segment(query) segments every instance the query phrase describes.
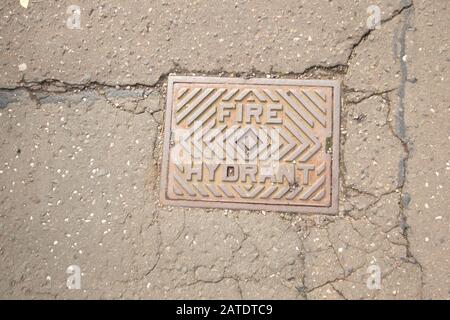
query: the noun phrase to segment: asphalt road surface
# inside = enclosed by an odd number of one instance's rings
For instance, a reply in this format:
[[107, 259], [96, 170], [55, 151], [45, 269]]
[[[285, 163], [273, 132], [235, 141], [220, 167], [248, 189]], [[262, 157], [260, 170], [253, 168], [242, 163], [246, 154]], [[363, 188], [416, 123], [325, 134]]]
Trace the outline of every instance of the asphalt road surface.
[[[450, 14], [448, 1], [400, 0], [220, 1], [216, 0], [176, 1], [83, 1], [3, 0], [0, 9], [0, 298], [54, 299], [93, 298], [346, 299], [450, 299], [450, 54]], [[165, 96], [168, 74], [270, 78], [329, 79], [342, 80], [340, 187], [339, 215], [334, 216], [236, 210], [191, 209], [161, 206], [158, 198]], [[67, 280], [80, 270], [80, 286], [70, 289]], [[380, 11], [379, 25], [368, 23], [376, 20], [377, 7]]]

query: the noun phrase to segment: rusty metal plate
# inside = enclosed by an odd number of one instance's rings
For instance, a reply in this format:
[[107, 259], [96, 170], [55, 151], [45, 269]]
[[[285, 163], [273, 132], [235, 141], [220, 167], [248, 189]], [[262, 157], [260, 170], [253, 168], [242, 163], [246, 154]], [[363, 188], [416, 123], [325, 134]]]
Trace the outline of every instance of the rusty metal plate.
[[182, 206], [319, 213], [337, 213], [338, 197], [338, 182], [340, 85], [338, 81], [318, 80], [244, 79], [234, 78], [183, 77], [169, 77], [167, 98], [161, 183], [161, 200], [162, 204]]

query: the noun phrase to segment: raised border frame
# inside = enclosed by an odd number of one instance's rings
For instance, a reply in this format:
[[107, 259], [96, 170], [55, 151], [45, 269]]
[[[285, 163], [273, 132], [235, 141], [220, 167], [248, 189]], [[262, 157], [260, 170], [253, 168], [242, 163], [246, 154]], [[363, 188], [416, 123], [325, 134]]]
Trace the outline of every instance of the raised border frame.
[[[166, 205], [178, 206], [196, 208], [211, 208], [241, 210], [257, 210], [290, 212], [310, 214], [338, 214], [339, 192], [339, 162], [340, 140], [340, 119], [341, 97], [340, 92], [341, 82], [338, 80], [311, 80], [289, 79], [276, 79], [254, 78], [249, 79], [241, 78], [206, 77], [194, 76], [169, 76], [167, 90], [166, 107], [164, 121], [164, 127], [163, 150], [160, 181], [160, 198], [161, 204]], [[286, 85], [309, 86], [325, 86], [333, 88], [333, 98], [332, 151], [331, 180], [331, 206], [326, 207], [295, 205], [258, 204], [206, 201], [197, 201], [173, 199], [169, 199], [166, 192], [168, 176], [169, 152], [170, 145], [172, 110], [173, 89], [174, 83], [230, 84], [255, 85]]]

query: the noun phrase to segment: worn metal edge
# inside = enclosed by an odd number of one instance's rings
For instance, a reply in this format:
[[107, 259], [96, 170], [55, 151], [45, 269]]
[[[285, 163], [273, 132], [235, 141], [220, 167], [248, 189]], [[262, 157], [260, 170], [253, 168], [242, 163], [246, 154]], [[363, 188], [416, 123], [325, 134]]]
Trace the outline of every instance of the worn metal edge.
[[[169, 76], [168, 80], [164, 126], [163, 151], [161, 168], [160, 195], [160, 204], [165, 205], [178, 206], [192, 208], [229, 209], [233, 210], [276, 211], [280, 211], [307, 214], [322, 214], [337, 215], [339, 202], [339, 162], [340, 140], [340, 120], [341, 98], [340, 94], [341, 80], [328, 80], [276, 79], [254, 78], [249, 79], [235, 78], [207, 77], [183, 76]], [[323, 207], [296, 205], [277, 205], [231, 202], [203, 201], [172, 199], [168, 198], [167, 193], [168, 168], [171, 128], [173, 89], [174, 83], [203, 83], [207, 84], [211, 83], [228, 84], [256, 84], [316, 86], [329, 86], [333, 88], [333, 126], [332, 130], [333, 140], [333, 148], [331, 172], [331, 205], [327, 207]]]

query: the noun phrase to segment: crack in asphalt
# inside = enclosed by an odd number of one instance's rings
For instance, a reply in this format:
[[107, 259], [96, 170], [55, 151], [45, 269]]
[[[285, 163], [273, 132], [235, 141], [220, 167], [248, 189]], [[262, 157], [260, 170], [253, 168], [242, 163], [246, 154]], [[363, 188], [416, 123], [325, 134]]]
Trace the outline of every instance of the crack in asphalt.
[[[343, 187], [342, 198], [350, 197], [350, 191], [375, 197], [375, 201], [367, 206], [365, 210], [375, 206], [384, 196], [399, 192], [400, 223], [392, 228], [400, 226], [405, 239], [408, 262], [417, 265], [421, 272], [422, 292], [424, 284], [423, 268], [411, 251], [408, 235], [409, 231], [403, 198], [403, 189], [408, 172], [407, 167], [410, 152], [408, 139], [406, 135], [404, 113], [405, 86], [408, 81], [408, 73], [407, 64], [402, 58], [406, 53], [406, 33], [410, 25], [410, 19], [414, 12], [414, 6], [412, 1], [404, 1], [402, 8], [397, 10], [389, 17], [380, 22], [386, 23], [402, 13], [405, 17], [398, 40], [400, 47], [400, 59], [401, 73], [400, 86], [379, 92], [358, 91], [351, 88], [343, 87], [344, 104], [342, 108], [341, 127], [340, 175]], [[395, 129], [389, 121], [387, 122], [391, 132], [400, 142], [404, 150], [404, 155], [399, 164], [399, 191], [394, 190], [377, 196], [373, 194], [359, 190], [355, 187], [346, 185], [345, 179], [347, 171], [343, 151], [346, 141], [347, 120], [345, 104], [357, 104], [375, 96], [380, 96], [387, 100], [389, 109], [387, 114], [388, 118], [394, 111], [389, 95], [397, 92], [399, 99], [395, 117], [397, 120]], [[53, 79], [46, 79], [36, 82], [21, 82], [16, 87], [0, 89], [5, 91], [26, 90], [33, 101], [39, 106], [41, 101], [37, 94], [47, 93], [54, 95], [60, 95], [72, 91], [78, 92], [92, 90], [96, 92], [105, 99], [111, 107], [117, 108], [104, 92], [105, 89], [116, 90], [155, 90], [164, 98], [167, 79], [170, 74], [192, 74], [206, 76], [228, 76], [248, 78], [259, 77], [266, 77], [268, 73], [255, 70], [240, 73], [226, 72], [220, 69], [207, 72], [201, 71], [184, 70], [175, 65], [169, 72], [161, 74], [158, 80], [152, 85], [143, 84], [123, 85], [113, 85], [97, 82], [80, 83], [76, 84], [63, 82]], [[285, 73], [269, 72], [270, 76], [274, 78], [291, 78], [332, 77], [341, 78], [347, 74], [348, 69], [357, 47], [363, 44], [373, 30], [369, 28], [351, 47], [346, 64], [338, 64], [333, 66], [313, 65], [298, 73]], [[302, 298], [307, 299], [312, 291], [330, 285], [341, 298], [347, 299], [344, 293], [334, 286], [335, 282], [345, 280], [364, 266], [353, 269], [349, 273], [345, 269], [334, 246], [331, 246], [344, 275], [328, 281], [316, 287], [308, 288], [305, 281], [306, 275], [306, 257], [308, 253], [305, 249], [303, 240], [299, 239], [301, 247], [299, 258], [302, 269], [301, 284], [297, 289], [298, 293]], [[139, 278], [126, 280], [127, 282], [141, 280], [148, 276], [157, 268], [162, 254], [161, 249], [163, 242], [161, 238], [161, 230], [158, 224], [158, 246], [155, 263]], [[196, 281], [180, 286], [186, 287], [201, 283], [217, 283], [227, 279], [233, 279], [237, 284], [239, 297], [243, 298], [243, 292], [240, 283], [241, 279], [236, 276], [222, 275], [219, 280], [206, 281], [197, 279]], [[162, 132], [162, 128], [157, 132], [152, 149], [153, 158], [155, 162], [154, 172], [159, 172], [159, 136]], [[160, 209], [157, 205], [151, 224], [158, 223]], [[241, 250], [243, 242], [247, 240], [248, 236], [237, 221], [235, 222], [244, 234], [244, 239], [236, 251]], [[348, 99], [348, 95], [352, 93], [363, 93], [362, 97], [354, 99]], [[184, 217], [183, 225], [176, 238], [172, 243], [178, 240], [184, 231], [186, 222]], [[154, 113], [163, 111], [163, 106], [149, 113], [157, 123]], [[329, 238], [327, 226], [337, 220], [333, 220], [319, 226], [326, 230]], [[157, 192], [158, 181], [151, 182], [153, 192]], [[308, 225], [302, 231], [308, 232]], [[362, 236], [356, 228], [352, 228]], [[358, 249], [371, 254], [363, 249]], [[144, 232], [141, 227], [140, 233]], [[141, 97], [140, 102], [145, 98]]]
[[[413, 1], [411, 0], [402, 0], [402, 7], [399, 9], [394, 10], [392, 14], [388, 17], [384, 19], [381, 19], [380, 24], [383, 24], [392, 20], [399, 15], [400, 15], [406, 10], [413, 7]], [[350, 50], [350, 52], [347, 59], [347, 65], [348, 67], [350, 61], [354, 55], [356, 48], [362, 44], [369, 36], [375, 29], [367, 29], [367, 31], [363, 33], [363, 34], [352, 46]]]
[[402, 222], [402, 229], [404, 237], [406, 241], [406, 249], [408, 262], [418, 266], [420, 271], [421, 283], [421, 299], [423, 298], [424, 278], [424, 268], [412, 252], [409, 237], [410, 228], [407, 222], [407, 216], [405, 212], [407, 205], [404, 200], [404, 187], [408, 171], [408, 161], [410, 157], [410, 142], [406, 134], [405, 113], [405, 104], [406, 84], [408, 81], [408, 68], [406, 60], [405, 61], [407, 47], [406, 42], [406, 34], [412, 23], [411, 20], [414, 14], [414, 7], [411, 0], [411, 4], [405, 11], [403, 23], [397, 40], [400, 46], [399, 58], [401, 73], [400, 82], [400, 86], [397, 92], [399, 102], [396, 111], [395, 117], [397, 121], [395, 123], [395, 128], [391, 127], [392, 134], [400, 141], [404, 150], [404, 156], [399, 163], [399, 187], [401, 195], [399, 201], [400, 214]]

